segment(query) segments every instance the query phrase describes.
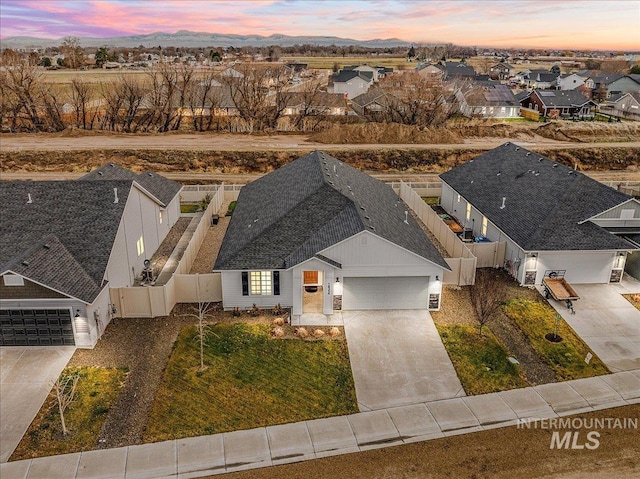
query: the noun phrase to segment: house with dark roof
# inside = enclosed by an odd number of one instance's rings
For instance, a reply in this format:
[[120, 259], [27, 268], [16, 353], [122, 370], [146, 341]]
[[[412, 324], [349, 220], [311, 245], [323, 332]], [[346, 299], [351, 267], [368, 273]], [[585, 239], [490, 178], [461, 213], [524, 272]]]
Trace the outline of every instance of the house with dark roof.
[[330, 77], [327, 91], [330, 93], [341, 94], [346, 98], [351, 99], [363, 93], [366, 93], [374, 82], [374, 73], [369, 71], [347, 70], [341, 70]]
[[571, 283], [613, 283], [621, 281], [627, 255], [640, 249], [626, 238], [640, 231], [640, 202], [630, 196], [602, 184], [581, 173], [511, 143], [507, 143], [440, 175], [442, 182], [442, 208], [462, 219], [466, 228], [472, 229], [475, 236], [483, 236], [492, 241], [506, 242], [505, 268], [522, 285], [540, 284], [543, 278], [550, 274], [564, 277]]
[[632, 77], [628, 75], [610, 73], [591, 77], [594, 84], [594, 95], [600, 102], [614, 95], [621, 93], [640, 92], [640, 81], [637, 81]]
[[563, 117], [585, 119], [593, 118], [595, 110], [596, 103], [586, 98], [580, 91], [574, 90], [533, 90], [531, 94], [521, 100], [521, 106], [537, 111], [543, 116], [551, 118], [558, 118]]
[[456, 99], [462, 114], [469, 117], [498, 118], [514, 118], [519, 117], [520, 111], [520, 105], [512, 91], [507, 85], [497, 84], [473, 84], [471, 87], [458, 89], [455, 94]]
[[472, 66], [468, 65], [464, 62], [450, 62], [448, 61], [441, 64], [444, 70], [444, 79], [450, 79], [459, 78], [471, 79], [475, 77], [476, 73]]
[[494, 79], [501, 80], [506, 80], [512, 77], [515, 73], [515, 68], [511, 65], [505, 62], [500, 62], [490, 67], [489, 72], [490, 76]]
[[630, 93], [622, 93], [611, 96], [605, 103], [598, 106], [599, 111], [620, 118], [631, 120], [640, 121], [640, 92], [634, 92]]
[[243, 187], [213, 270], [221, 273], [223, 304], [225, 309], [258, 307], [271, 308], [278, 305], [292, 308], [292, 317], [304, 324], [312, 324], [319, 319], [324, 322], [337, 310], [390, 309], [438, 309], [440, 304], [441, 282], [447, 264], [411, 214], [408, 207], [389, 186], [322, 152], [315, 151]]
[[2, 206], [2, 229], [0, 239], [0, 345], [75, 345], [79, 347], [93, 347], [114, 313], [112, 309], [109, 288], [131, 286], [144, 268], [144, 261], [151, 257], [180, 215], [179, 200], [181, 185], [152, 172], [134, 173], [112, 164], [107, 164], [75, 181], [14, 181], [0, 182], [0, 202]]

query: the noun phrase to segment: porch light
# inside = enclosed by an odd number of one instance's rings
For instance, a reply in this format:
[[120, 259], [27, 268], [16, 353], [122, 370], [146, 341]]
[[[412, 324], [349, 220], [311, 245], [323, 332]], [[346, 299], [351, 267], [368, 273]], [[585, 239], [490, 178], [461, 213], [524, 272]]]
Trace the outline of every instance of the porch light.
[[78, 308], [76, 311], [75, 317], [74, 315], [75, 318], [79, 318], [80, 316], [80, 311]]
[[336, 277], [336, 281], [334, 282], [339, 283], [340, 283], [340, 278], [338, 277]]
[[439, 276], [437, 275], [436, 274], [435, 281], [439, 281]]

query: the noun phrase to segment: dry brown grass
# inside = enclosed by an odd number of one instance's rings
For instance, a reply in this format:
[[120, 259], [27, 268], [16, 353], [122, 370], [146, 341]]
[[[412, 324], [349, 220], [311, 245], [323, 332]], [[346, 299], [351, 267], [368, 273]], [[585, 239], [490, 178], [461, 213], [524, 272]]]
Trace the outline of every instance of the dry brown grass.
[[443, 144], [462, 143], [462, 137], [450, 129], [446, 128], [425, 128], [395, 123], [377, 123], [369, 122], [360, 124], [344, 125], [334, 125], [323, 131], [311, 135], [311, 139], [320, 143], [341, 144], [368, 144], [372, 143], [393, 144], [416, 144], [420, 143]]

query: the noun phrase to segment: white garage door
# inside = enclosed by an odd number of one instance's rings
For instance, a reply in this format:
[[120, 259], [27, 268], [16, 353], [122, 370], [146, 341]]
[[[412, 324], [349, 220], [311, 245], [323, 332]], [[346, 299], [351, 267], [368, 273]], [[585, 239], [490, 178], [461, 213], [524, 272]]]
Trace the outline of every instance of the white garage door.
[[588, 283], [608, 283], [609, 281], [613, 259], [612, 253], [587, 252], [568, 252], [564, 254], [542, 253], [545, 271], [550, 270], [566, 271], [564, 278], [569, 282], [577, 284]]
[[368, 277], [364, 278], [344, 277], [342, 310], [365, 310], [374, 309], [378, 310], [395, 309], [427, 309], [428, 303], [428, 277], [386, 277], [380, 278]]

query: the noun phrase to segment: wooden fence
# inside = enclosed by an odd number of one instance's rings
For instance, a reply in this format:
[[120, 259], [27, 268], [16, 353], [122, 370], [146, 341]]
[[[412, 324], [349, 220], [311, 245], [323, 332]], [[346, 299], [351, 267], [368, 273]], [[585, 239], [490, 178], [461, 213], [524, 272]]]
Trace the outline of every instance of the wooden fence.
[[205, 190], [211, 194], [211, 200], [189, 242], [178, 264], [174, 274], [163, 286], [138, 286], [132, 287], [110, 288], [111, 303], [116, 307], [116, 316], [123, 318], [144, 318], [166, 316], [170, 314], [175, 304], [183, 302], [217, 302], [222, 301], [221, 273], [189, 274], [201, 246], [210, 227], [212, 215], [217, 213], [224, 202], [225, 194], [224, 185], [220, 185], [215, 191]]

